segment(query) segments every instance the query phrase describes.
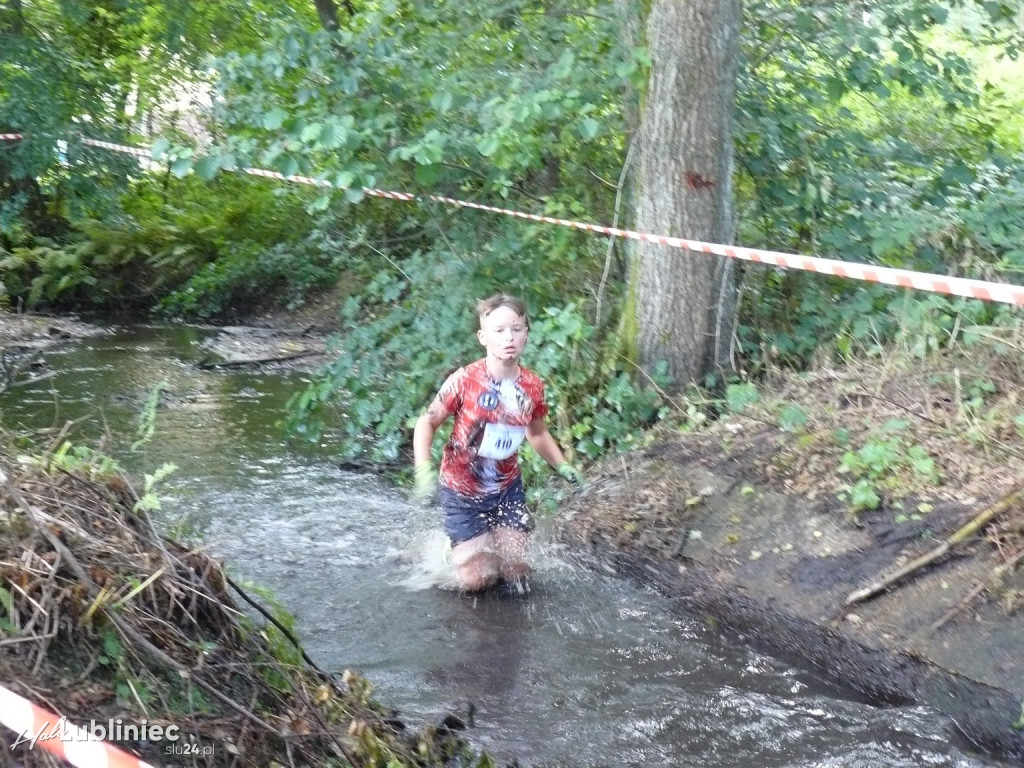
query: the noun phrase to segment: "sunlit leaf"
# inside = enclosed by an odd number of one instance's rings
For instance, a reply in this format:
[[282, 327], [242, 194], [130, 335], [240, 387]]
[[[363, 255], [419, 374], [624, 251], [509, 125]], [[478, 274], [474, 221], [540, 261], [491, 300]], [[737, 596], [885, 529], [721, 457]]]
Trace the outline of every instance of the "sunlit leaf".
[[221, 166], [221, 157], [216, 154], [212, 154], [201, 157], [195, 165], [196, 174], [205, 181], [209, 181], [214, 177]]
[[193, 161], [191, 157], [180, 157], [171, 164], [170, 169], [171, 173], [177, 177], [180, 178], [184, 177], [193, 168]]
[[281, 128], [284, 122], [287, 117], [287, 113], [283, 109], [276, 108], [263, 115], [262, 124], [265, 129], [273, 131]]

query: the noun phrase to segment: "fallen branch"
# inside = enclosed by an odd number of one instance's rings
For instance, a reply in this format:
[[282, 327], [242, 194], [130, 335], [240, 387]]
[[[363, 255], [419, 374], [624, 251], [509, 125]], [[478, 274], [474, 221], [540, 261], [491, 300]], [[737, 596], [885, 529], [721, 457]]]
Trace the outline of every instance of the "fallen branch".
[[0, 348], [0, 392], [21, 384], [14, 380], [24, 371], [41, 359], [43, 350], [37, 349], [31, 354], [19, 357], [15, 356], [9, 359], [6, 348]]
[[56, 377], [56, 372], [52, 371], [17, 381], [13, 381], [4, 383], [0, 383], [0, 391], [3, 391], [5, 386], [8, 389], [30, 386], [42, 381]]
[[845, 608], [873, 597], [907, 576], [944, 557], [957, 545], [971, 537], [996, 517], [1024, 498], [1024, 488], [1019, 488], [984, 510], [949, 537], [942, 544], [865, 588], [855, 591], [848, 596], [844, 603]]
[[955, 617], [969, 605], [975, 598], [1001, 581], [1002, 577], [1024, 558], [1024, 547], [1008, 561], [994, 569], [988, 581], [978, 581], [959, 602], [938, 620], [931, 625], [931, 631], [935, 632]]
[[231, 578], [226, 575], [224, 577], [228, 585], [246, 602], [256, 610], [267, 620], [275, 626], [300, 654], [309, 667], [324, 681], [331, 681], [332, 677], [322, 670], [308, 655], [299, 641], [291, 631], [274, 616], [256, 601]]
[[259, 365], [279, 362], [283, 362], [323, 354], [323, 352], [318, 350], [309, 350], [285, 355], [257, 358], [247, 358], [222, 361], [215, 361], [205, 360], [199, 363], [200, 369], [208, 369], [234, 367], [249, 365]]

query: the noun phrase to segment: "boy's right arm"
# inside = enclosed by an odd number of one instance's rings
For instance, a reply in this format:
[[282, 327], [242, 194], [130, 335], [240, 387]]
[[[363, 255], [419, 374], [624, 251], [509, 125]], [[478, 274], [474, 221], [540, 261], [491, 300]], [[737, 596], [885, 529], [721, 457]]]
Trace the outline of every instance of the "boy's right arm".
[[435, 398], [429, 407], [418, 419], [414, 427], [413, 442], [415, 478], [414, 496], [421, 502], [429, 501], [433, 495], [437, 482], [437, 476], [431, 462], [432, 444], [434, 435], [437, 429], [449, 415], [446, 408], [439, 398]]

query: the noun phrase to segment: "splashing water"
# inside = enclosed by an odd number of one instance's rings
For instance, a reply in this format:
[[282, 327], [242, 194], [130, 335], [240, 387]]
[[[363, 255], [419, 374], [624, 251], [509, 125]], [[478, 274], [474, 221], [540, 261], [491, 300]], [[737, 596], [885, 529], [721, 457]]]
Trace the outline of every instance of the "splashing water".
[[441, 530], [432, 530], [410, 542], [409, 549], [402, 553], [408, 561], [411, 571], [400, 585], [412, 591], [418, 591], [433, 588], [453, 590], [459, 589], [459, 584], [451, 557], [452, 549], [448, 538]]
[[[441, 529], [431, 529], [414, 534], [405, 548], [390, 551], [389, 555], [396, 561], [407, 563], [409, 570], [408, 576], [400, 581], [400, 586], [411, 591], [418, 591], [434, 588], [449, 590], [460, 590], [460, 585], [452, 559], [452, 547], [446, 534]], [[531, 582], [553, 577], [560, 572], [571, 572], [577, 570], [563, 555], [560, 546], [553, 541], [549, 527], [542, 524], [531, 536], [527, 558], [531, 574]], [[531, 589], [530, 582], [509, 586], [522, 595]]]

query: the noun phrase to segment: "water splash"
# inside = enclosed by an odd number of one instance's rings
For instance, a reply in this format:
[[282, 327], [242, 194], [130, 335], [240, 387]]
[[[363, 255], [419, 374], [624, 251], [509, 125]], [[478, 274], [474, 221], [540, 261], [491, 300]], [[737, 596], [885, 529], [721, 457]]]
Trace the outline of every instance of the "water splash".
[[408, 559], [410, 572], [400, 585], [411, 591], [419, 591], [434, 588], [453, 590], [460, 589], [454, 566], [451, 560], [451, 547], [448, 537], [440, 530], [433, 530], [417, 536], [411, 541], [406, 549], [398, 554], [403, 559]]
[[[434, 588], [449, 590], [458, 590], [460, 586], [451, 557], [452, 549], [448, 538], [440, 528], [416, 531], [404, 547], [392, 550], [389, 554], [393, 560], [406, 563], [409, 569], [408, 575], [400, 582], [400, 586], [414, 592]], [[535, 531], [530, 540], [527, 561], [532, 575], [531, 580], [553, 578], [578, 571], [578, 567], [571, 563], [564, 553], [564, 547], [555, 542], [550, 532], [546, 528]], [[520, 595], [529, 592], [529, 586], [523, 586], [517, 590]]]

